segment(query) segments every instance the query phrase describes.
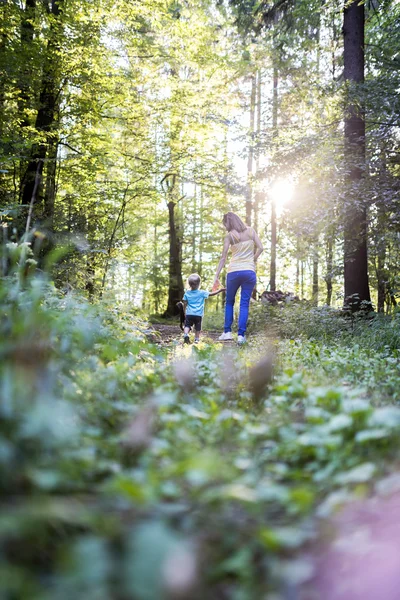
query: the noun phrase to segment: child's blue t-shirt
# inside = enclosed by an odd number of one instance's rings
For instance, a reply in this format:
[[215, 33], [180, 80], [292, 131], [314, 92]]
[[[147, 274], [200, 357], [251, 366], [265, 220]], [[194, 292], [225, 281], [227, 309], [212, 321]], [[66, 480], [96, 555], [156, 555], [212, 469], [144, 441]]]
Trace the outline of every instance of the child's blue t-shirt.
[[186, 314], [193, 316], [204, 316], [204, 305], [205, 299], [209, 297], [209, 292], [204, 290], [196, 289], [198, 290], [190, 290], [192, 289], [186, 291], [184, 295], [183, 300], [187, 302]]

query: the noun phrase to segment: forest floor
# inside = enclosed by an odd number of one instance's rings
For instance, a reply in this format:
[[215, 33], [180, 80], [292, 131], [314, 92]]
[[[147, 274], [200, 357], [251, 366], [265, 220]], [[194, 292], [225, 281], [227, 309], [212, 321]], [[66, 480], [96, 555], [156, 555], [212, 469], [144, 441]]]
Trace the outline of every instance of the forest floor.
[[[400, 475], [389, 439], [400, 413], [394, 406], [398, 397], [395, 387], [399, 371], [398, 354], [385, 350], [381, 353], [371, 351], [350, 338], [347, 343], [323, 342], [310, 339], [271, 339], [265, 331], [251, 336], [245, 350], [237, 352], [235, 343], [221, 344], [230, 350], [215, 355], [215, 344], [221, 332], [216, 330], [202, 331], [204, 348], [226, 369], [225, 383], [233, 377], [231, 409], [241, 407], [233, 397], [238, 391], [235, 367], [243, 374], [244, 363], [249, 377], [258, 377], [268, 367], [262, 359], [267, 349], [276, 354], [276, 372], [264, 410], [259, 411], [254, 385], [247, 384], [255, 403], [249, 406], [243, 433], [230, 441], [228, 451], [236, 463], [244, 462], [249, 474], [256, 463], [260, 469], [254, 477], [237, 477], [226, 497], [250, 503], [251, 492], [258, 488], [268, 504], [279, 504], [276, 521], [264, 526], [261, 536], [267, 553], [276, 553], [278, 560], [270, 559], [272, 565], [271, 576], [285, 581], [278, 598], [339, 600], [397, 600], [397, 592], [392, 593], [399, 581], [396, 564], [389, 557], [398, 551], [397, 535], [400, 512]], [[176, 346], [175, 360], [193, 359], [190, 349], [179, 350], [182, 334], [178, 326], [157, 323], [154, 327], [165, 346]], [[221, 452], [225, 452], [225, 442], [217, 427], [214, 432]], [[265, 449], [255, 438], [264, 436], [268, 431]], [[210, 419], [210, 413], [202, 404], [203, 419]], [[385, 566], [380, 567], [382, 553], [387, 559]], [[177, 380], [186, 376], [177, 369]], [[253, 436], [245, 436], [246, 429], [253, 431]], [[264, 518], [271, 520], [268, 507]], [[261, 375], [261, 395], [265, 389]], [[269, 459], [261, 458], [265, 451]], [[256, 585], [249, 594], [255, 594]], [[251, 570], [246, 563], [242, 568]]]
[[[180, 325], [173, 325], [167, 324], [157, 323], [152, 325], [152, 329], [154, 329], [158, 334], [157, 338], [155, 338], [156, 343], [168, 344], [174, 341], [182, 341], [183, 334], [179, 326]], [[223, 330], [217, 330], [207, 329], [201, 332], [201, 340], [211, 340], [215, 342], [217, 341]]]
[[[215, 343], [220, 334], [222, 315], [207, 314], [201, 344], [185, 346], [178, 322], [148, 324], [147, 320], [133, 317], [128, 308], [87, 305], [74, 298], [61, 300], [44, 286], [42, 304], [37, 302], [38, 282], [24, 294], [15, 294], [11, 282], [4, 303], [3, 340], [13, 332], [13, 345], [3, 345], [0, 398], [0, 489], [7, 505], [0, 519], [0, 544], [7, 549], [4, 571], [12, 574], [4, 584], [9, 597], [25, 600], [57, 600], [106, 598], [222, 600], [398, 600], [398, 562], [391, 558], [400, 556], [399, 464], [400, 404], [400, 323], [398, 319], [346, 320], [338, 311], [297, 307], [268, 311], [262, 306], [253, 306], [247, 344]], [[391, 588], [379, 595], [373, 583], [383, 578]], [[16, 316], [25, 318], [12, 329]], [[346, 575], [347, 592], [340, 593]], [[14, 497], [22, 498], [16, 508]]]

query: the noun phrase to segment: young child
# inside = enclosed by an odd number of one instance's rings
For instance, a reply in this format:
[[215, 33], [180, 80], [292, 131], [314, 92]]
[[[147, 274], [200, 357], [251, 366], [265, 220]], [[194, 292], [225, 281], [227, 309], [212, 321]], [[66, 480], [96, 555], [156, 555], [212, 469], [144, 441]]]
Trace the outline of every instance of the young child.
[[201, 279], [198, 274], [193, 274], [188, 277], [188, 282], [190, 289], [185, 292], [183, 299], [186, 310], [186, 314], [184, 332], [184, 343], [189, 344], [189, 333], [193, 325], [195, 329], [195, 343], [198, 343], [200, 335], [202, 318], [204, 314], [204, 304], [206, 298], [216, 295], [226, 289], [222, 288], [211, 292], [199, 289], [200, 287]]

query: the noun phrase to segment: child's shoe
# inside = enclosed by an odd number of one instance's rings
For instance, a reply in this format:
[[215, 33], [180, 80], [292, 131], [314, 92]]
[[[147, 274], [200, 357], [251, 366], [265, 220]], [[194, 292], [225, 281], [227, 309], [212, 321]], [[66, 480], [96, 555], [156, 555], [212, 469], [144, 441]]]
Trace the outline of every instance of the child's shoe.
[[196, 338], [195, 337], [194, 343], [197, 344], [200, 342], [200, 339]]
[[246, 343], [246, 339], [245, 336], [239, 335], [238, 336], [237, 341], [238, 345], [242, 345]]
[[224, 341], [233, 340], [233, 337], [231, 332], [225, 332], [220, 336], [219, 336], [218, 340], [220, 341]]
[[189, 335], [184, 335], [184, 342], [185, 344], [189, 344], [190, 342]]

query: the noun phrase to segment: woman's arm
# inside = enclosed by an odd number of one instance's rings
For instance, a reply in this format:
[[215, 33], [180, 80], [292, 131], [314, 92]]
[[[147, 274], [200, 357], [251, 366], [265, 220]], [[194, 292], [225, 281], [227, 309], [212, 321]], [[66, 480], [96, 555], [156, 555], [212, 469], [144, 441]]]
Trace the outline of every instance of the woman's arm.
[[218, 279], [221, 272], [226, 262], [227, 257], [230, 245], [230, 238], [229, 234], [225, 237], [224, 242], [223, 249], [221, 258], [218, 265], [215, 277], [214, 284], [218, 282]]
[[256, 247], [256, 251], [254, 255], [254, 261], [257, 262], [257, 260], [261, 254], [263, 252], [264, 248], [260, 239], [254, 229], [254, 237], [253, 237]]

